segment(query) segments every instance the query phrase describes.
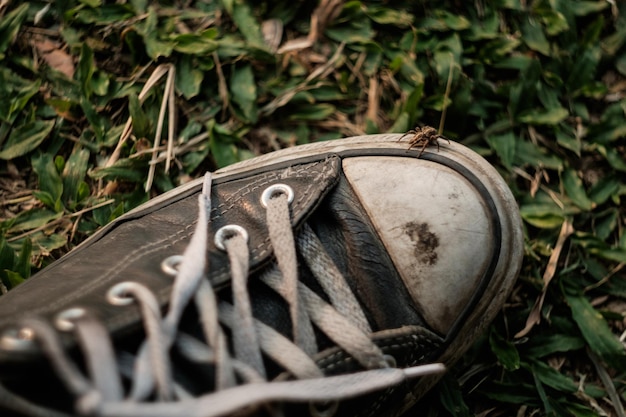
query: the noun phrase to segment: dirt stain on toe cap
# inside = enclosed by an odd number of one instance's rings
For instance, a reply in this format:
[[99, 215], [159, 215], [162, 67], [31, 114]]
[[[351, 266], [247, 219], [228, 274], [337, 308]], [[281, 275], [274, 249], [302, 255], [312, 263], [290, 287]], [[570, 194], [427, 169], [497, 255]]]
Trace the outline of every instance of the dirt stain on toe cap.
[[433, 265], [437, 263], [438, 256], [436, 250], [439, 246], [439, 237], [431, 231], [428, 223], [421, 223], [412, 221], [404, 224], [404, 232], [409, 237], [413, 244], [414, 248], [414, 255], [417, 261], [423, 264], [429, 265]]

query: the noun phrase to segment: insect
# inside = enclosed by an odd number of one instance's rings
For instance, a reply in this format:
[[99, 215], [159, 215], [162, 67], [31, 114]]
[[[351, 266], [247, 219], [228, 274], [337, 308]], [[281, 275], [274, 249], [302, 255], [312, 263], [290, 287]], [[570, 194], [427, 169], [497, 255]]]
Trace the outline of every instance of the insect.
[[418, 127], [410, 130], [402, 136], [400, 138], [398, 141], [402, 140], [405, 136], [409, 135], [413, 135], [409, 141], [409, 148], [407, 149], [412, 149], [421, 146], [418, 158], [422, 155], [426, 148], [430, 145], [437, 144], [437, 151], [439, 151], [439, 139], [445, 139], [450, 143], [449, 139], [437, 133], [437, 129], [429, 126]]

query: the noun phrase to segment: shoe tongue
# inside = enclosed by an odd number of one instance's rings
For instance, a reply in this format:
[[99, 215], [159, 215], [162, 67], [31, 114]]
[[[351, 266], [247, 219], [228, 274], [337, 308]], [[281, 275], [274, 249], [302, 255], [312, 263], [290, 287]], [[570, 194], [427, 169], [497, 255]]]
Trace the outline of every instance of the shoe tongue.
[[406, 325], [416, 325], [423, 326], [424, 322], [415, 308], [411, 298], [382, 243], [346, 179], [342, 177], [340, 181], [319, 207], [309, 220], [309, 224], [315, 232], [326, 250], [346, 279], [361, 305], [374, 331], [397, 328]]

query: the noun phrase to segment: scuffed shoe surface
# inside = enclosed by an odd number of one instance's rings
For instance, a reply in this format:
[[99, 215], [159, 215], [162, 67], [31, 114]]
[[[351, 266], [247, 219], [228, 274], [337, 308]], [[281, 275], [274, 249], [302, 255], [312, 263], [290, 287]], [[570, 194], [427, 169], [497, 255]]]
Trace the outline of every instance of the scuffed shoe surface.
[[157, 198], [114, 221], [75, 250], [0, 299], [0, 410], [19, 415], [192, 416], [244, 415], [289, 415], [394, 416], [408, 408], [439, 379], [441, 369], [457, 360], [494, 317], [509, 293], [521, 266], [523, 244], [520, 217], [512, 195], [496, 171], [479, 156], [459, 144], [442, 142], [439, 149], [409, 150], [399, 135], [374, 135], [324, 142], [287, 149], [234, 165]]

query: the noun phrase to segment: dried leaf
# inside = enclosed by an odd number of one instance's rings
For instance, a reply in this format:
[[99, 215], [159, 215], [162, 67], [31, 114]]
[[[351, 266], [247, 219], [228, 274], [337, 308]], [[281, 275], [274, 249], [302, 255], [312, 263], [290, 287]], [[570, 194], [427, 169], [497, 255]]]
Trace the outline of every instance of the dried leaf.
[[515, 338], [520, 338], [528, 334], [535, 325], [541, 322], [541, 311], [546, 294], [548, 286], [555, 274], [557, 269], [559, 257], [566, 240], [574, 231], [573, 227], [569, 220], [566, 219], [563, 223], [555, 246], [552, 252], [543, 275], [543, 288], [541, 294], [536, 301], [527, 319], [525, 328], [518, 332], [515, 336]]
[[271, 52], [276, 52], [280, 43], [282, 39], [283, 31], [283, 24], [282, 20], [278, 19], [270, 19], [263, 21], [261, 29], [264, 41], [269, 48]]
[[32, 43], [39, 52], [46, 63], [53, 69], [62, 73], [71, 79], [74, 77], [75, 69], [73, 58], [68, 53], [64, 51], [62, 47], [58, 42], [54, 42], [47, 38], [39, 39]]

